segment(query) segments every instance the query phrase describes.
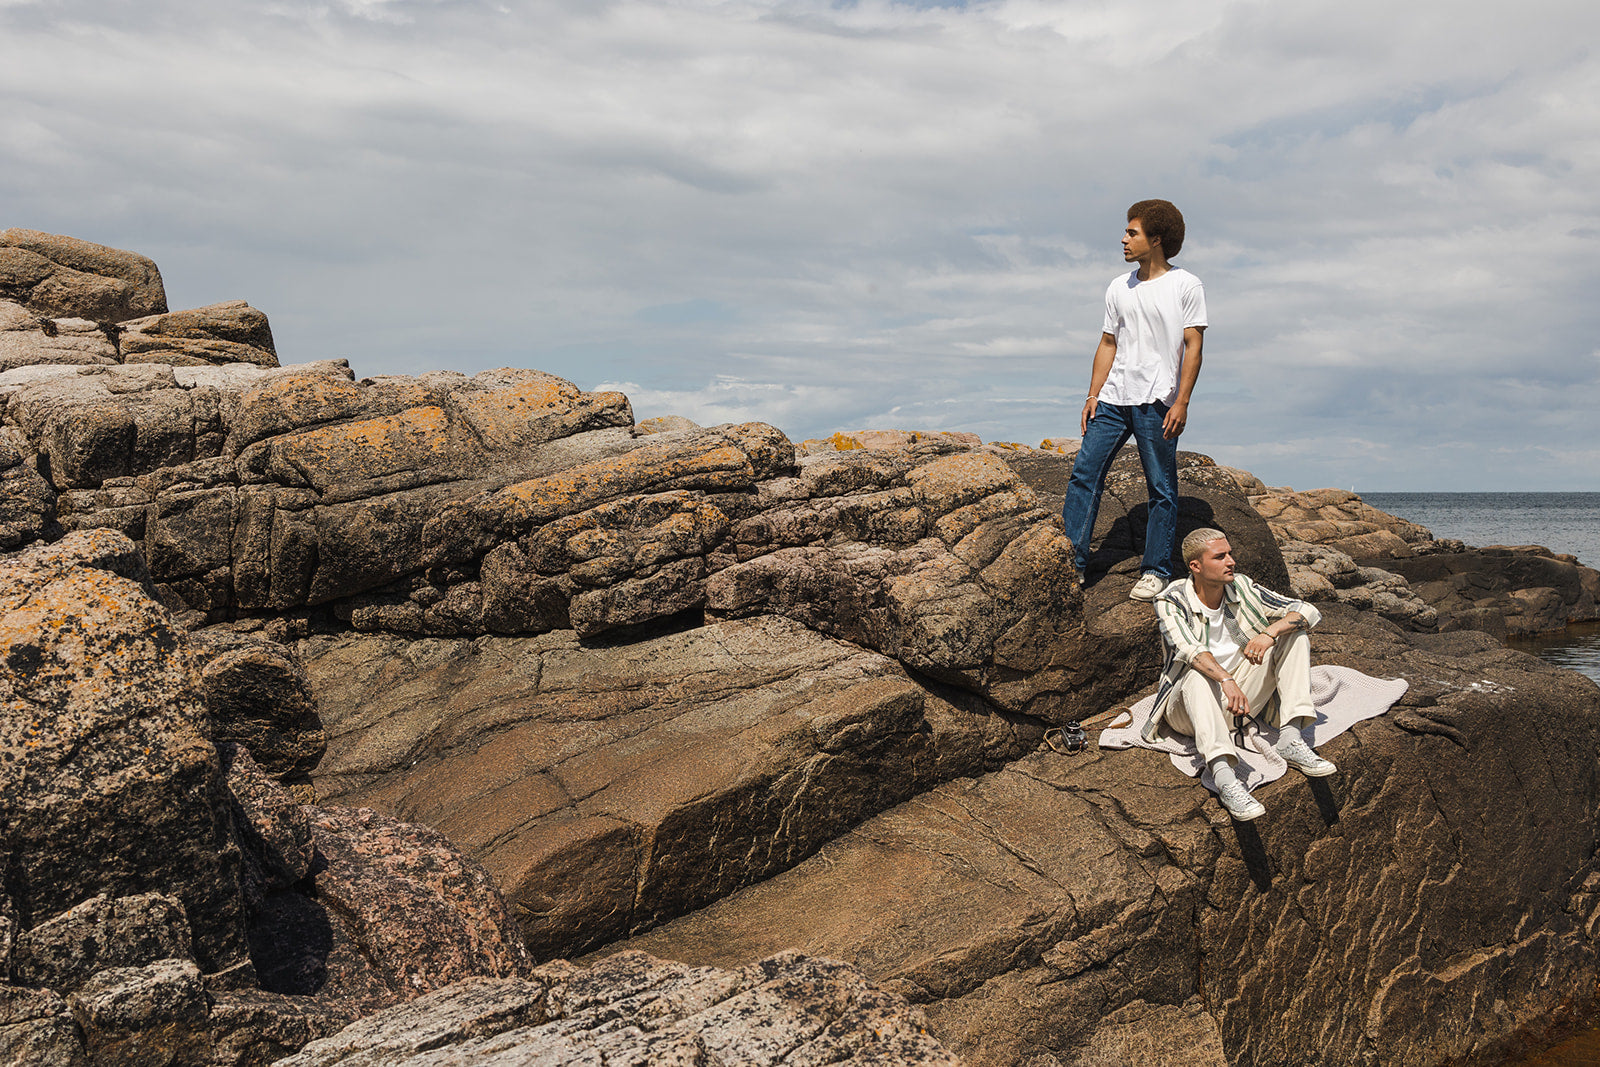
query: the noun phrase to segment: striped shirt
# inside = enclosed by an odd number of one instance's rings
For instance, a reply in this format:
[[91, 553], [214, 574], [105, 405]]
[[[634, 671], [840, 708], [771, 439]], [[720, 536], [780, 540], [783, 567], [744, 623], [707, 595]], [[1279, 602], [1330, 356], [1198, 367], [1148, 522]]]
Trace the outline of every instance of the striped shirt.
[[[1153, 601], [1165, 654], [1156, 703], [1143, 733], [1145, 740], [1153, 742], [1172, 696], [1195, 657], [1207, 651], [1207, 620], [1203, 606], [1194, 590], [1192, 577], [1172, 581]], [[1224, 588], [1223, 623], [1240, 647], [1291, 612], [1300, 613], [1308, 630], [1320, 622], [1321, 615], [1310, 603], [1281, 595], [1257, 585], [1245, 575], [1236, 574], [1234, 580]]]

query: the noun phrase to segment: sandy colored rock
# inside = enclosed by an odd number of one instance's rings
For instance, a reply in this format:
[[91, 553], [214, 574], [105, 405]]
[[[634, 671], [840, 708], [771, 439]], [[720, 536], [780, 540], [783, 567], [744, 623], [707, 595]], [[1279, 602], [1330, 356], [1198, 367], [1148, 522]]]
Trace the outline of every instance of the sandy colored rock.
[[540, 959], [576, 951], [661, 921], [793, 864], [844, 828], [940, 779], [977, 772], [1027, 748], [1038, 735], [959, 695], [928, 692], [885, 657], [818, 636], [786, 619], [724, 622], [610, 648], [583, 648], [570, 632], [535, 638], [407, 642], [390, 636], [308, 641], [300, 645], [329, 733], [329, 753], [315, 774], [319, 794], [337, 803], [369, 805], [437, 827], [481, 860], [495, 875]]
[[24, 433], [34, 450], [47, 460], [55, 489], [92, 488], [113, 477], [136, 475], [217, 454], [222, 444], [220, 398], [215, 389], [177, 389], [170, 368], [149, 366], [91, 368], [91, 373], [43, 381], [23, 387], [10, 396], [5, 418]]
[[[111, 365], [119, 361], [116, 347], [111, 338], [98, 324], [87, 320], [70, 318], [48, 318], [30, 311], [14, 301], [0, 299], [0, 372], [35, 366]], [[7, 251], [0, 248], [0, 258]]]
[[[871, 819], [792, 870], [622, 944], [693, 965], [736, 967], [780, 949], [845, 959], [925, 1009], [934, 1035], [970, 1064], [1103, 1063], [1109, 1049], [1137, 1050], [1151, 1065], [1193, 1063], [1196, 1047], [1235, 1065], [1300, 1062], [1306, 1032], [1318, 1033], [1318, 1063], [1492, 1061], [1569, 995], [1584, 996], [1596, 952], [1583, 927], [1600, 913], [1592, 855], [1593, 825], [1586, 819], [1552, 824], [1543, 813], [1571, 802], [1592, 811], [1600, 796], [1590, 748], [1600, 727], [1600, 694], [1587, 682], [1472, 634], [1410, 635], [1344, 606], [1330, 605], [1314, 640], [1315, 659], [1408, 678], [1413, 686], [1398, 708], [1323, 747], [1342, 772], [1318, 785], [1294, 774], [1258, 791], [1269, 813], [1249, 826], [1232, 825], [1207, 791], [1174, 771], [1163, 755], [1139, 750], [1065, 757], [1045, 751], [979, 778], [953, 781]], [[1403, 842], [1372, 865], [1372, 842]], [[1507, 781], [1518, 782], [1519, 802], [1504, 804]], [[1162, 1030], [1193, 1039], [1161, 1045]], [[1487, 1017], [1477, 1006], [1497, 1000], [1502, 1006]], [[1213, 1023], [1195, 1016], [1196, 997]]]
[[118, 323], [117, 349], [123, 362], [199, 366], [244, 363], [267, 367], [279, 366], [267, 316], [243, 301], [232, 301], [190, 310], [159, 314]]
[[167, 311], [160, 272], [147, 257], [74, 238], [14, 227], [0, 233], [0, 295], [22, 303], [36, 311], [103, 322], [116, 322]]

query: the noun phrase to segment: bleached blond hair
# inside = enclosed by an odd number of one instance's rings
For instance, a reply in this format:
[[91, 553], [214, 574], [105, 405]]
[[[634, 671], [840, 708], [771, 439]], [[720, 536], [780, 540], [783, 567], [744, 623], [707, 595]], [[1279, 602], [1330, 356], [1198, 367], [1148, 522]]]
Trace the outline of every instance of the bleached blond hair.
[[1201, 528], [1193, 531], [1184, 538], [1181, 547], [1183, 560], [1186, 564], [1192, 562], [1200, 556], [1204, 550], [1206, 544], [1226, 536], [1223, 532], [1214, 528]]

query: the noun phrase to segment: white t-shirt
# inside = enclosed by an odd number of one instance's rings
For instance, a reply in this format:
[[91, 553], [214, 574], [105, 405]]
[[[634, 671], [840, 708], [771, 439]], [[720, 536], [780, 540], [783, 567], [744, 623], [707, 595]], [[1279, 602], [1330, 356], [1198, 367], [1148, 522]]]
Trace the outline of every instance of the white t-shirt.
[[1225, 671], [1233, 672], [1243, 660], [1243, 650], [1224, 624], [1224, 612], [1221, 604], [1214, 610], [1201, 605], [1202, 610], [1207, 620], [1207, 648]]
[[1208, 325], [1203, 287], [1198, 278], [1181, 268], [1171, 268], [1158, 278], [1140, 282], [1137, 268], [1113, 281], [1108, 288], [1103, 332], [1116, 338], [1117, 352], [1109, 375], [1097, 396], [1101, 402], [1130, 406], [1159, 401], [1170, 406], [1177, 397], [1180, 369], [1184, 351], [1184, 329]]

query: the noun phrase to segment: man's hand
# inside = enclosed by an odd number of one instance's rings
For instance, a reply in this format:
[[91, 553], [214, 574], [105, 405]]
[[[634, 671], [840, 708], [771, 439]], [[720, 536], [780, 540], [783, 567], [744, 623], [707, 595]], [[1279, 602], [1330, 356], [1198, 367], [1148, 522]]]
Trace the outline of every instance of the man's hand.
[[1089, 397], [1086, 400], [1080, 419], [1080, 437], [1086, 435], [1088, 421], [1093, 418], [1097, 410], [1098, 402], [1095, 397]]
[[1250, 712], [1249, 701], [1236, 681], [1230, 677], [1221, 683], [1221, 691], [1228, 711], [1236, 717], [1247, 716]]
[[1268, 633], [1264, 632], [1253, 637], [1242, 651], [1245, 658], [1254, 664], [1260, 665], [1271, 648], [1275, 646], [1275, 637]]
[[1184, 430], [1187, 420], [1187, 401], [1178, 400], [1170, 407], [1165, 416], [1163, 423], [1163, 438], [1170, 440], [1178, 438]]

